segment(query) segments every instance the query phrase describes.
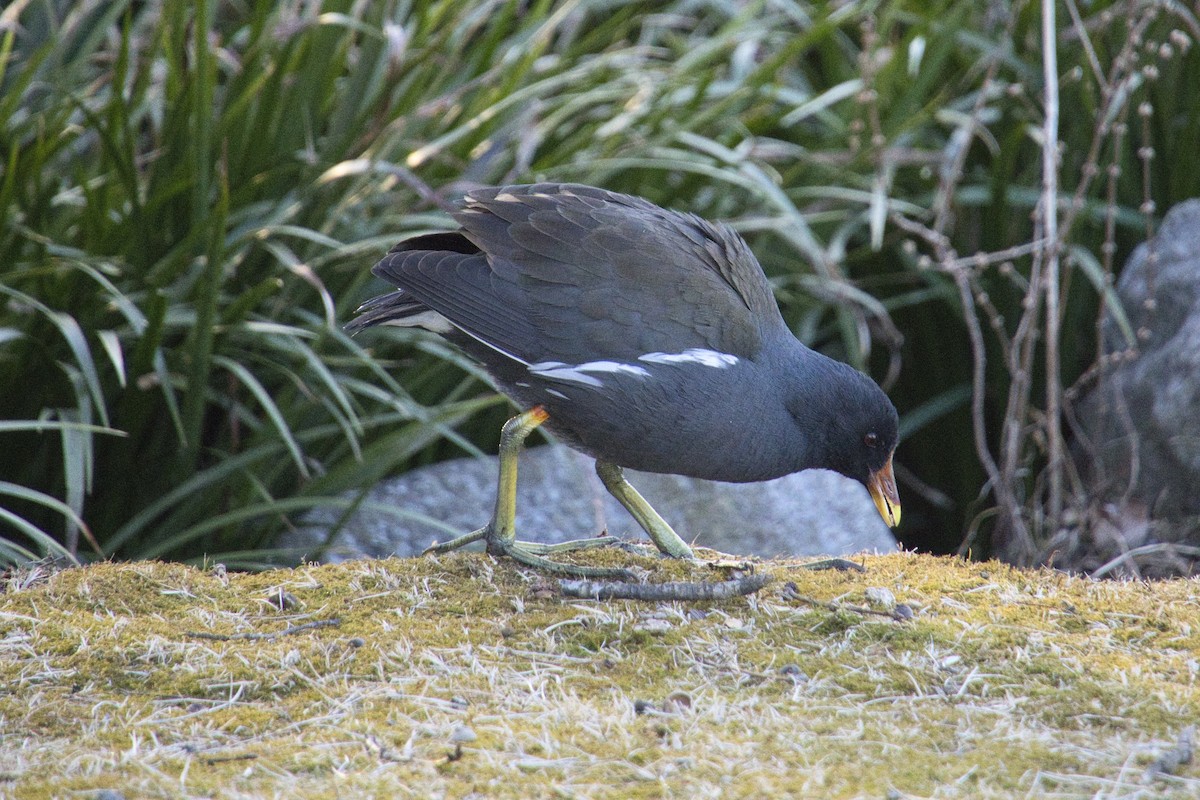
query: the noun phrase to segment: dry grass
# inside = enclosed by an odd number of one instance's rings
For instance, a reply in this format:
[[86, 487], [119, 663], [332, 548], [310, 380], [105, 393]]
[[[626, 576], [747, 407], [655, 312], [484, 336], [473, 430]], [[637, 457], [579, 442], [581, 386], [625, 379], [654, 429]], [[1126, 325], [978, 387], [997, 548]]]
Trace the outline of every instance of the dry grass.
[[[1200, 768], [1191, 763], [1152, 778], [1147, 770], [1174, 745], [1200, 712], [1200, 582], [1180, 580], [1158, 583], [1106, 582], [914, 555], [867, 557], [867, 573], [810, 572], [780, 561], [763, 565], [777, 579], [757, 595], [713, 604], [565, 601], [543, 581], [481, 555], [463, 554], [442, 559], [366, 561], [247, 575], [153, 563], [105, 564], [47, 575], [10, 575], [0, 605], [0, 797], [90, 797], [108, 788], [130, 797], [784, 797], [1195, 797], [1200, 790]], [[886, 609], [895, 601], [916, 612], [908, 622], [847, 611], [849, 605]], [[657, 581], [704, 577], [697, 568], [650, 562]], [[624, 553], [593, 553], [590, 561], [630, 560]], [[801, 596], [838, 604], [839, 610], [810, 605]]]

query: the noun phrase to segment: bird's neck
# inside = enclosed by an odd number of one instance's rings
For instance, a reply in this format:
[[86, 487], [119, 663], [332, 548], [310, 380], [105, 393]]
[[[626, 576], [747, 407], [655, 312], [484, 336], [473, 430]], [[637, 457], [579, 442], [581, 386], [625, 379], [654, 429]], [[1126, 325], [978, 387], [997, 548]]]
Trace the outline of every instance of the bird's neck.
[[786, 444], [792, 456], [792, 471], [814, 468], [832, 468], [843, 457], [834, 446], [849, 418], [846, 401], [862, 378], [853, 367], [825, 356], [805, 346], [789, 334], [790, 342], [774, 349], [779, 362], [772, 368], [779, 377], [778, 385], [780, 393], [779, 402], [790, 418], [789, 432], [793, 439]]

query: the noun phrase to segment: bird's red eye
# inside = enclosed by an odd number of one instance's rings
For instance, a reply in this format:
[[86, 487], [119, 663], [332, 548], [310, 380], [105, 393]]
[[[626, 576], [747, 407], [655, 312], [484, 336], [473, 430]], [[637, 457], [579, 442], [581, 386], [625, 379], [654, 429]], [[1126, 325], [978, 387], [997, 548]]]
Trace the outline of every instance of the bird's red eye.
[[879, 437], [875, 432], [868, 432], [864, 437], [864, 443], [869, 447], [874, 448], [878, 446], [880, 442]]

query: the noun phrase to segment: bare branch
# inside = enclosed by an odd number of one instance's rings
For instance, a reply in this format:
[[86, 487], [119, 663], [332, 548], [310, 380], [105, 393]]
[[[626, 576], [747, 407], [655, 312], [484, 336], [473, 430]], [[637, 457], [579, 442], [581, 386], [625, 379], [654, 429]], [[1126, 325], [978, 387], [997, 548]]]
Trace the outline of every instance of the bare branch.
[[654, 584], [643, 584], [609, 581], [563, 579], [559, 581], [560, 590], [563, 595], [569, 597], [601, 600], [614, 599], [627, 599], [656, 602], [682, 601], [689, 602], [727, 599], [756, 592], [768, 584], [772, 579], [770, 575], [761, 573], [719, 583], [705, 582], [673, 582]]
[[282, 636], [295, 634], [319, 628], [340, 626], [341, 619], [334, 618], [332, 619], [318, 620], [303, 624], [289, 627], [279, 631], [263, 633], [218, 634], [203, 632], [188, 631], [183, 634], [189, 637], [217, 641], [250, 640], [271, 640]]
[[1049, 530], [1056, 530], [1062, 515], [1063, 501], [1063, 478], [1062, 467], [1064, 446], [1061, 429], [1060, 403], [1062, 392], [1059, 345], [1060, 339], [1060, 276], [1058, 228], [1059, 112], [1056, 0], [1042, 0], [1042, 30], [1045, 113], [1042, 148], [1043, 156], [1043, 189], [1041, 205], [1043, 220], [1043, 240], [1049, 243], [1048, 250], [1044, 253], [1046, 277], [1046, 339], [1045, 343], [1046, 393], [1046, 431], [1048, 455], [1049, 497]]

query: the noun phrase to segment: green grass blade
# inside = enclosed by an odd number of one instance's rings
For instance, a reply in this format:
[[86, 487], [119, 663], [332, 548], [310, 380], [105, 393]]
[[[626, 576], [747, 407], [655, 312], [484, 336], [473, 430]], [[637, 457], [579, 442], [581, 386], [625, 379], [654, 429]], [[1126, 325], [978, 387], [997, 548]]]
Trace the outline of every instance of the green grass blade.
[[270, 393], [256, 375], [243, 365], [225, 356], [217, 356], [212, 359], [215, 366], [222, 367], [232, 373], [255, 397], [282, 440], [297, 469], [303, 477], [308, 478], [309, 472], [304, 455], [289, 426], [284, 413], [275, 402]]

